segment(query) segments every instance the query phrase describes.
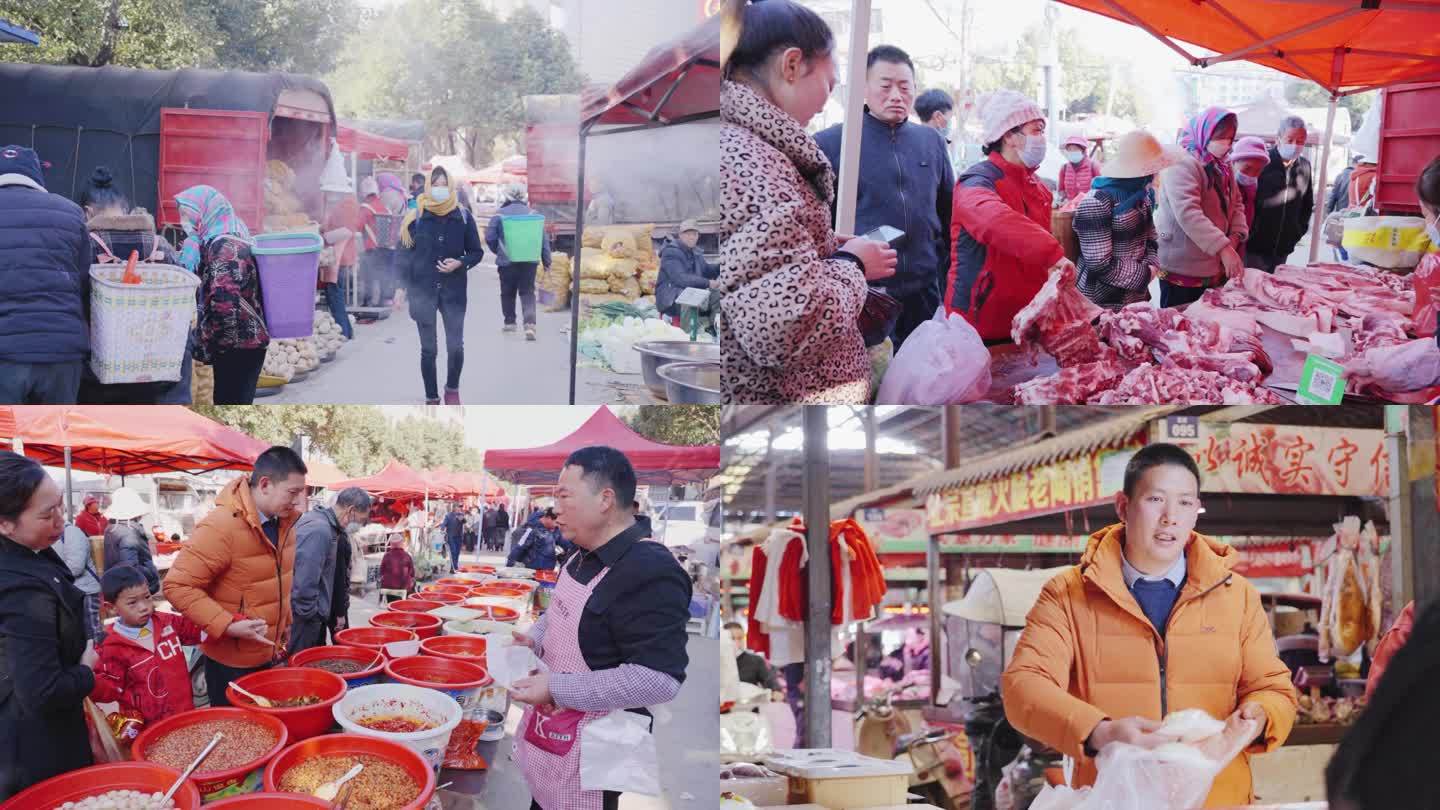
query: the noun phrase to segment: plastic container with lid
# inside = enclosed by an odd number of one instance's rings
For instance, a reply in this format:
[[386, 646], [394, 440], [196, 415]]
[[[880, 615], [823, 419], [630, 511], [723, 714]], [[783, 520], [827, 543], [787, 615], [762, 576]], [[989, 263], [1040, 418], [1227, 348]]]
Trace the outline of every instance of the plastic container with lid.
[[780, 752], [766, 756], [763, 765], [789, 778], [789, 802], [793, 804], [811, 803], [848, 810], [905, 805], [909, 780], [914, 768], [910, 764], [900, 761], [878, 759], [839, 749], [799, 749]]

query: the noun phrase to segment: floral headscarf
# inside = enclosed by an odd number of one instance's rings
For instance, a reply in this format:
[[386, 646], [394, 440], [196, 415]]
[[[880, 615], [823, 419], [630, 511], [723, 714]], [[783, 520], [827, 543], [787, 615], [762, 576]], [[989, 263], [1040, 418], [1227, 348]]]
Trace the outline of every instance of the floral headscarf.
[[389, 172], [383, 172], [376, 175], [377, 184], [381, 190], [388, 189], [392, 189], [403, 195], [408, 195], [408, 188], [397, 175]]
[[1238, 123], [1235, 114], [1221, 107], [1210, 107], [1197, 114], [1180, 133], [1179, 145], [1185, 149], [1203, 165], [1207, 166], [1218, 161], [1207, 149], [1209, 142], [1222, 122], [1228, 118]]
[[180, 252], [181, 263], [192, 272], [198, 272], [202, 247], [215, 239], [229, 234], [252, 243], [252, 236], [244, 222], [238, 217], [230, 203], [219, 190], [207, 185], [198, 185], [175, 195], [181, 216], [182, 225], [187, 235]]

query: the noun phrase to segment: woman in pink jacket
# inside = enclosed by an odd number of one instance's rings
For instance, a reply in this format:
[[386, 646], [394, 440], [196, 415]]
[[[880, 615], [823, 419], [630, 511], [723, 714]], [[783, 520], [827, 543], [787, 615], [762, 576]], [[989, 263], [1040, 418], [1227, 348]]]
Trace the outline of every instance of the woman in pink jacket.
[[1160, 206], [1156, 224], [1159, 233], [1161, 307], [1181, 306], [1198, 300], [1206, 289], [1223, 285], [1227, 279], [1242, 274], [1244, 266], [1237, 248], [1249, 237], [1244, 202], [1228, 159], [1237, 129], [1237, 116], [1226, 110], [1214, 106], [1198, 114], [1182, 132], [1179, 144], [1189, 155], [1161, 174], [1159, 185]]
[[1098, 163], [1085, 155], [1090, 143], [1084, 136], [1076, 135], [1066, 139], [1061, 148], [1067, 161], [1060, 171], [1058, 183], [1059, 194], [1063, 203], [1079, 197], [1091, 189], [1094, 179], [1100, 176], [1101, 169]]

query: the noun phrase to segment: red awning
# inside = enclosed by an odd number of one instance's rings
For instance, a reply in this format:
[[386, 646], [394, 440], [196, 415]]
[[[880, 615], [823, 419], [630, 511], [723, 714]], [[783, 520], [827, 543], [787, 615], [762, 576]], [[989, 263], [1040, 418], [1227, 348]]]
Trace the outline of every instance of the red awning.
[[473, 496], [478, 497], [502, 494], [503, 490], [486, 474], [469, 472], [454, 472], [441, 468], [425, 473], [427, 478], [444, 486], [455, 496]]
[[720, 82], [720, 18], [716, 15], [682, 37], [651, 50], [640, 63], [612, 86], [586, 88], [581, 97], [581, 126], [606, 125], [635, 125], [657, 122], [665, 124], [697, 115], [718, 114]]
[[371, 133], [341, 125], [338, 129], [337, 140], [340, 151], [346, 154], [354, 153], [358, 159], [368, 160], [383, 159], [398, 161], [404, 161], [408, 158], [409, 144], [405, 141]]
[[454, 494], [450, 487], [398, 461], [391, 460], [380, 472], [368, 477], [335, 481], [327, 485], [328, 489], [337, 491], [350, 487], [359, 487], [373, 495], [397, 499], [450, 496]]
[[565, 461], [571, 453], [584, 447], [600, 445], [612, 447], [626, 454], [634, 467], [641, 484], [668, 484], [676, 482], [701, 481], [715, 474], [719, 469], [720, 451], [718, 445], [686, 447], [663, 444], [646, 439], [630, 429], [606, 407], [602, 405], [584, 425], [560, 441], [540, 447], [520, 449], [487, 451], [484, 460], [486, 469], [496, 476], [520, 484], [554, 484]]
[[[1066, 4], [1138, 26], [1181, 54], [1190, 63], [1202, 67], [1242, 58], [1316, 83], [1332, 92], [1352, 93], [1400, 83], [1440, 79], [1440, 0], [1398, 0], [1381, 3], [1368, 0], [1250, 0], [1240, 3], [1212, 0], [1060, 0]], [[1216, 52], [1216, 56], [1197, 58], [1175, 40]]]
[[73, 469], [125, 476], [180, 471], [197, 472], [224, 469], [248, 469], [268, 445], [238, 431], [208, 419], [182, 406], [16, 406], [0, 408], [0, 435], [6, 432], [24, 442], [24, 454], [50, 466], [63, 466], [65, 447], [71, 448]]

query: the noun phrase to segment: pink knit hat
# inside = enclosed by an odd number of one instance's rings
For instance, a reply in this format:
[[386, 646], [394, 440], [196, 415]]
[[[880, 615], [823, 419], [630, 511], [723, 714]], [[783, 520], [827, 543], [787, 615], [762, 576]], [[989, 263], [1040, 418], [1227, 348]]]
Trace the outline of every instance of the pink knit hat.
[[976, 103], [982, 128], [982, 143], [989, 144], [998, 141], [1010, 130], [1036, 120], [1042, 120], [1046, 117], [1038, 104], [1022, 94], [1012, 90], [999, 90], [982, 96]]
[[1255, 136], [1246, 136], [1235, 141], [1229, 159], [1232, 164], [1238, 161], [1246, 159], [1257, 159], [1262, 161], [1262, 166], [1268, 164], [1269, 158], [1268, 149], [1263, 139]]

